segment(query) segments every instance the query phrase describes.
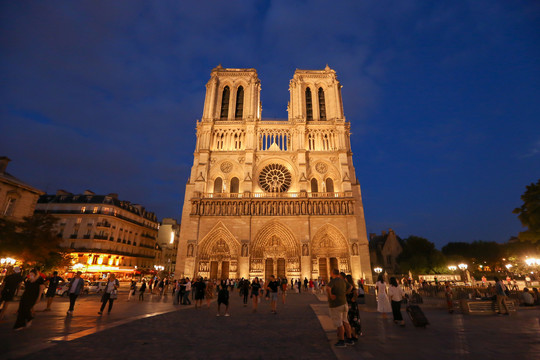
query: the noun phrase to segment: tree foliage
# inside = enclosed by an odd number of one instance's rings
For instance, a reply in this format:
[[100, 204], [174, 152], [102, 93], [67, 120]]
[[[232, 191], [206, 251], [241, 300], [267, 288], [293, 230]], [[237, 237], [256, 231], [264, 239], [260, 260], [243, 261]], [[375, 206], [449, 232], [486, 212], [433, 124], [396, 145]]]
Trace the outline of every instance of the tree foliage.
[[29, 264], [38, 264], [47, 268], [64, 265], [68, 257], [62, 250], [60, 246], [62, 240], [56, 235], [55, 227], [58, 219], [48, 214], [34, 214], [33, 216], [25, 217], [22, 222], [17, 222], [6, 219], [0, 219], [0, 254], [3, 256], [8, 256], [19, 259]]
[[513, 210], [513, 213], [518, 214], [518, 217], [523, 226], [528, 228], [527, 230], [519, 233], [518, 238], [522, 241], [526, 241], [534, 243], [540, 242], [540, 178], [536, 184], [532, 183], [526, 187], [526, 191], [521, 197], [523, 204], [522, 206]]
[[404, 240], [403, 252], [398, 256], [397, 261], [400, 265], [401, 271], [405, 272], [409, 270], [416, 273], [430, 274], [443, 272], [445, 268], [445, 259], [442, 253], [436, 249], [434, 243], [431, 242], [424, 238], [416, 236], [410, 236]]

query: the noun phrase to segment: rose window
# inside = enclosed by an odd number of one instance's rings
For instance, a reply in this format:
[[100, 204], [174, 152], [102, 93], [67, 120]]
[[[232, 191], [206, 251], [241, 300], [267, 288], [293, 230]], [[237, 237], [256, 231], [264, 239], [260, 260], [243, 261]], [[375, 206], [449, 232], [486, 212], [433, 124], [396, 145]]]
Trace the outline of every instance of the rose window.
[[282, 165], [278, 164], [271, 164], [263, 168], [259, 176], [259, 183], [262, 189], [263, 189], [267, 192], [284, 192], [288, 190], [291, 184], [291, 175], [289, 171]]

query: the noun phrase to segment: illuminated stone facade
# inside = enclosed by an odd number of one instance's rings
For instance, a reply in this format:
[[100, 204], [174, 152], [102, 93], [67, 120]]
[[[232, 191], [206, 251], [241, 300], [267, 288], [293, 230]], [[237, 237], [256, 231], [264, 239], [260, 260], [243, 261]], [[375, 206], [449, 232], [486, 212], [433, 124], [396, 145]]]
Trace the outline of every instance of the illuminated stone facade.
[[51, 214], [59, 218], [58, 227], [58, 236], [62, 238], [61, 246], [71, 250], [74, 258], [74, 265], [78, 265], [83, 271], [96, 272], [107, 272], [111, 271], [132, 272], [136, 269], [152, 269], [161, 256], [159, 248], [156, 243], [158, 224], [155, 214], [147, 211], [144, 207], [125, 201], [119, 200], [116, 194], [102, 195], [96, 195], [92, 192], [87, 190], [82, 194], [74, 194], [59, 190], [56, 195], [44, 195], [39, 198], [36, 208], [36, 212]]
[[201, 276], [211, 278], [267, 277], [271, 274], [289, 278], [328, 278], [332, 268], [338, 268], [357, 279], [361, 277], [371, 280], [370, 262], [361, 193], [353, 165], [349, 137], [350, 124], [344, 118], [341, 96], [341, 87], [334, 70], [327, 67], [323, 70], [296, 70], [289, 89], [288, 120], [261, 120], [260, 82], [255, 69], [225, 69], [219, 66], [212, 70], [211, 77], [206, 86], [206, 95], [202, 119], [197, 122], [197, 139], [193, 165], [185, 193], [176, 270], [176, 276]]

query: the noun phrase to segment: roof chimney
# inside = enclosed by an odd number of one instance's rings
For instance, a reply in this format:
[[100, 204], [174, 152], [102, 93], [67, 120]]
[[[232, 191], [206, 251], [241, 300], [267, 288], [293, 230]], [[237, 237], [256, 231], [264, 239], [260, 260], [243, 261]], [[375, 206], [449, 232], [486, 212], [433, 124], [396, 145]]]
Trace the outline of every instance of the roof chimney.
[[92, 195], [92, 196], [96, 194], [90, 190], [85, 190], [83, 194], [84, 195]]
[[5, 171], [9, 162], [12, 160], [5, 156], [1, 156], [3, 157], [0, 157], [0, 173], [5, 173]]

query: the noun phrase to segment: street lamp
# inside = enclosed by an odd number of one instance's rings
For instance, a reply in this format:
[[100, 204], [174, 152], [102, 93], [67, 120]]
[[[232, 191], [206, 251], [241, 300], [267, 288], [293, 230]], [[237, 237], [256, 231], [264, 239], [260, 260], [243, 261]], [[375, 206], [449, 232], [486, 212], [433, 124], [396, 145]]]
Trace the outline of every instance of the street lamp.
[[506, 270], [510, 270], [512, 268], [512, 264], [507, 264], [504, 266], [508, 269]]
[[383, 269], [379, 267], [377, 267], [373, 269], [375, 272], [379, 274], [380, 273], [384, 270]]
[[454, 271], [458, 269], [457, 268], [455, 265], [452, 265], [448, 266], [448, 268], [450, 271]]
[[459, 269], [461, 270], [465, 270], [469, 267], [467, 266], [469, 265], [465, 264], [462, 263], [458, 265]]

